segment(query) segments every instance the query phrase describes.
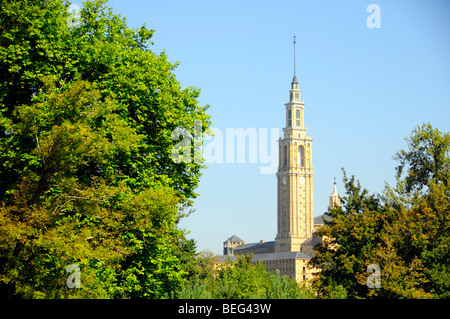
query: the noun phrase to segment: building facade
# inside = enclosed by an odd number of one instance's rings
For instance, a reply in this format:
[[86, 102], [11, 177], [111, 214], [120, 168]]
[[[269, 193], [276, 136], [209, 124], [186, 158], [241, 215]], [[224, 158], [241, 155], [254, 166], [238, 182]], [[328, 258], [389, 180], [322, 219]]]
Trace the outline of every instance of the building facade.
[[[279, 166], [276, 174], [277, 182], [277, 233], [274, 241], [263, 241], [252, 243], [247, 243], [234, 234], [224, 242], [224, 255], [219, 258], [222, 262], [228, 258], [235, 259], [235, 255], [242, 255], [253, 254], [253, 263], [263, 263], [267, 271], [274, 272], [278, 270], [281, 275], [287, 275], [299, 281], [312, 278], [319, 270], [310, 267], [309, 262], [314, 254], [314, 247], [322, 242], [321, 238], [315, 235], [315, 231], [324, 224], [323, 220], [330, 217], [326, 215], [314, 216], [313, 180], [314, 176], [312, 157], [312, 145], [313, 139], [307, 135], [307, 129], [305, 125], [305, 104], [301, 97], [301, 93], [295, 72], [295, 59], [294, 62], [294, 76], [290, 86], [289, 99], [285, 104], [285, 124], [283, 137], [279, 138]], [[335, 181], [333, 191], [329, 199], [329, 206], [340, 205], [340, 200]], [[295, 55], [295, 40], [294, 42], [294, 57]]]

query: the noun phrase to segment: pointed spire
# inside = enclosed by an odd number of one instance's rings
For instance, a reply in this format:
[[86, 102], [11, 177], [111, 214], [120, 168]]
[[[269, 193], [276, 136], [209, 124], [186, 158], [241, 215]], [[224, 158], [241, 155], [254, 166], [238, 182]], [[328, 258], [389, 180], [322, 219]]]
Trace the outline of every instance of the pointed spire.
[[294, 34], [293, 38], [294, 50], [294, 75], [293, 79], [292, 84], [298, 84], [296, 76], [296, 49], [295, 51], [296, 47], [296, 37]]
[[293, 38], [294, 50], [294, 76], [291, 85], [291, 89], [299, 90], [298, 89], [298, 82], [296, 76], [296, 55], [295, 51], [296, 41], [296, 37], [294, 34]]
[[295, 54], [296, 56], [295, 52], [296, 54], [295, 49], [296, 41], [296, 37], [294, 34], [293, 38], [294, 50], [294, 79], [296, 76], [296, 58]]
[[330, 209], [334, 207], [335, 206], [340, 206], [340, 197], [338, 191], [337, 193], [336, 178], [334, 178], [334, 188], [333, 192], [330, 196], [329, 201], [329, 207]]

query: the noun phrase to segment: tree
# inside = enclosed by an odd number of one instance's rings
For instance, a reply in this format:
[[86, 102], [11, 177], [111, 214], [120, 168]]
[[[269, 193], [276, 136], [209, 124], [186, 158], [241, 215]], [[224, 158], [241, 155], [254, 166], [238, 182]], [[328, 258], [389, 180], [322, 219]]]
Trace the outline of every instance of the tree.
[[236, 262], [230, 261], [222, 265], [218, 273], [218, 284], [215, 297], [219, 298], [232, 299], [259, 298], [264, 292], [265, 287], [264, 284], [267, 279], [267, 272], [262, 264], [252, 265], [252, 254], [245, 256], [236, 256], [237, 258]]
[[448, 298], [450, 289], [450, 279], [448, 265], [450, 261], [449, 257], [450, 251], [449, 241], [450, 221], [448, 214], [450, 195], [449, 189], [441, 185], [437, 186], [430, 184], [426, 195], [420, 196], [416, 194], [408, 196], [408, 205], [396, 207], [388, 201], [385, 206], [391, 207], [392, 214], [396, 217], [386, 226], [381, 235], [381, 241], [377, 248], [377, 252], [382, 273], [383, 289], [378, 294], [383, 297], [396, 298]]
[[405, 140], [408, 142], [408, 150], [399, 150], [394, 157], [395, 160], [399, 161], [400, 165], [396, 167], [398, 177], [401, 177], [405, 167], [407, 170], [405, 180], [406, 191], [419, 190], [433, 182], [438, 183], [442, 183], [446, 186], [449, 186], [450, 172], [450, 134], [440, 132], [428, 123], [415, 128], [410, 138]]
[[[449, 165], [450, 134], [438, 131], [428, 124], [415, 128], [409, 140], [408, 151], [400, 150], [395, 157], [400, 163], [397, 169], [397, 185], [393, 187], [387, 185], [382, 195], [369, 195], [367, 190], [362, 190], [359, 183], [355, 183], [355, 176], [348, 180], [344, 170], [344, 180], [347, 195], [342, 198], [343, 207], [335, 207], [327, 213], [332, 218], [318, 232], [324, 238], [323, 245], [316, 249], [316, 255], [312, 260], [313, 265], [322, 269], [315, 282], [316, 287], [322, 296], [331, 297], [336, 288], [349, 298], [448, 298], [450, 289], [450, 274], [448, 266], [450, 262], [450, 216], [448, 212], [450, 208]], [[369, 265], [377, 265], [381, 271], [381, 286], [377, 288], [368, 287], [367, 282], [371, 275], [367, 271]], [[402, 178], [403, 168], [407, 168], [406, 177]]]
[[[199, 275], [193, 278], [189, 281], [184, 282], [182, 288], [172, 296], [176, 298], [195, 299], [204, 298], [227, 299], [253, 299], [257, 298], [266, 299], [314, 299], [315, 295], [311, 288], [306, 284], [298, 284], [295, 279], [280, 275], [279, 271], [273, 274], [266, 271], [264, 265], [260, 263], [256, 264], [252, 264], [252, 255], [243, 256], [237, 255], [235, 260], [229, 258], [225, 262], [218, 264], [210, 253], [206, 252], [199, 256], [199, 264], [201, 268], [198, 273]], [[211, 267], [214, 262], [216, 262], [215, 267]]]
[[[194, 121], [201, 121], [203, 131], [210, 125], [207, 107], [198, 106], [199, 90], [192, 88], [182, 89], [172, 72], [176, 66], [168, 61], [164, 52], [158, 55], [148, 49], [153, 31], [145, 28], [129, 29], [124, 19], [105, 6], [105, 1], [86, 1], [81, 12], [81, 23], [76, 27], [67, 24], [69, 4], [58, 0], [40, 1], [7, 1], [1, 3], [0, 22], [0, 282], [15, 290], [16, 294], [28, 298], [90, 298], [163, 297], [179, 287], [190, 271], [195, 253], [195, 244], [187, 240], [176, 224], [194, 199], [202, 162], [174, 163], [171, 159], [171, 151], [176, 142], [171, 138], [174, 128], [185, 127], [192, 135]], [[81, 270], [81, 289], [67, 289], [67, 266], [77, 264]]]
[[[194, 134], [194, 121], [201, 121], [203, 133], [210, 124], [206, 111], [208, 106], [202, 107], [198, 105], [199, 90], [192, 87], [182, 89], [172, 72], [177, 65], [168, 61], [164, 51], [158, 55], [150, 50], [150, 40], [154, 32], [143, 26], [136, 29], [129, 29], [125, 19], [113, 14], [111, 9], [105, 6], [105, 0], [87, 1], [80, 13], [81, 24], [75, 28], [67, 27], [68, 3], [58, 0], [44, 1], [10, 1], [2, 1], [0, 16], [2, 23], [0, 42], [0, 107], [2, 118], [14, 121], [14, 112], [17, 106], [41, 102], [46, 99], [46, 92], [42, 92], [46, 75], [52, 77], [58, 89], [65, 90], [68, 84], [78, 79], [88, 82], [99, 92], [101, 101], [110, 100], [115, 106], [114, 113], [129, 124], [143, 139], [138, 147], [125, 154], [116, 157], [111, 165], [126, 183], [132, 188], [151, 187], [157, 180], [176, 190], [181, 199], [188, 202], [197, 196], [194, 191], [198, 184], [202, 164], [197, 162], [175, 164], [171, 157], [171, 151], [176, 142], [171, 139], [172, 133], [177, 127], [186, 128], [190, 134]], [[0, 172], [1, 190], [0, 199], [4, 199], [9, 185], [16, 184], [23, 166], [21, 162], [10, 164], [8, 153], [3, 152], [1, 161], [7, 161]], [[7, 138], [7, 127], [2, 127], [0, 138]], [[86, 175], [93, 172], [88, 170]]]
[[331, 218], [330, 222], [324, 219], [324, 226], [317, 232], [323, 239], [323, 244], [315, 250], [315, 255], [310, 262], [321, 270], [314, 284], [320, 295], [324, 297], [342, 297], [355, 298], [366, 297], [369, 291], [365, 285], [367, 266], [376, 263], [375, 247], [380, 240], [380, 232], [387, 221], [387, 216], [383, 214], [379, 200], [375, 194], [370, 195], [367, 189], [363, 189], [354, 176], [349, 179], [343, 169], [343, 179], [347, 196], [341, 198], [341, 206], [335, 206], [327, 213]]
[[[400, 150], [395, 157], [400, 163], [397, 169], [397, 186], [393, 191], [388, 188], [386, 204], [398, 212], [396, 221], [388, 227], [381, 247], [386, 254], [384, 259], [396, 259], [402, 261], [404, 276], [396, 281], [407, 282], [410, 289], [402, 289], [402, 284], [390, 285], [395, 292], [401, 287], [399, 294], [409, 297], [415, 297], [420, 293], [420, 297], [446, 298], [450, 297], [450, 270], [448, 266], [450, 262], [450, 217], [448, 213], [450, 209], [450, 134], [441, 132], [428, 124], [424, 124], [415, 128], [408, 140], [408, 150]], [[395, 277], [391, 268], [386, 268], [385, 275]], [[401, 177], [405, 167], [407, 170], [403, 181]]]

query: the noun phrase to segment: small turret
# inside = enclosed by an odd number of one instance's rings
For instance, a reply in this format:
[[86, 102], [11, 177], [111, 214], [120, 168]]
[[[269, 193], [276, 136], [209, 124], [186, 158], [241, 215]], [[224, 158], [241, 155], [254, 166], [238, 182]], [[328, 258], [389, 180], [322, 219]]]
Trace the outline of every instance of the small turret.
[[330, 209], [334, 207], [335, 206], [340, 206], [340, 197], [338, 191], [337, 193], [336, 179], [334, 179], [334, 189], [332, 194], [330, 195], [329, 200], [329, 207]]

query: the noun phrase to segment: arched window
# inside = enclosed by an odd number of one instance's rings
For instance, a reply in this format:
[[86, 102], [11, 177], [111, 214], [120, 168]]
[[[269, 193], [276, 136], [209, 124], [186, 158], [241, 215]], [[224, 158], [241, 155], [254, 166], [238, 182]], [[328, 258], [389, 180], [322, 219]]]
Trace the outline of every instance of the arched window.
[[304, 167], [305, 165], [304, 151], [304, 147], [302, 145], [298, 147], [298, 163], [300, 167]]
[[283, 148], [283, 153], [284, 167], [288, 166], [287, 165], [287, 147], [286, 144]]

